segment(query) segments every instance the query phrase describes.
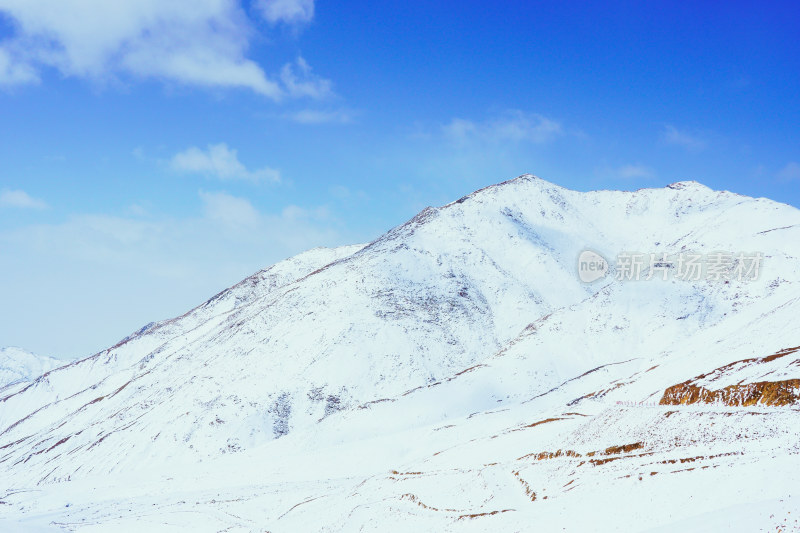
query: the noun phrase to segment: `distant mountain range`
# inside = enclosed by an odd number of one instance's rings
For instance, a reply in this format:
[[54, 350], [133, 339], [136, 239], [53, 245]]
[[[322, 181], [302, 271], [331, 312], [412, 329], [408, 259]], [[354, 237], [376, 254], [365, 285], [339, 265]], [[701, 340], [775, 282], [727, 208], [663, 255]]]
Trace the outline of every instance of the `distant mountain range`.
[[[454, 531], [459, 530], [682, 531], [788, 527], [795, 524], [800, 458], [800, 210], [683, 181], [658, 190], [576, 192], [526, 174], [423, 212], [369, 244], [308, 251], [257, 273], [178, 318], [148, 325], [106, 350], [33, 379], [56, 365], [26, 366], [17, 383], [0, 390], [0, 475], [8, 493], [0, 496], [0, 525], [42, 527], [126, 529], [144, 523], [155, 529], [307, 531]], [[581, 282], [579, 256], [588, 249], [608, 268], [594, 283]]]
[[10, 384], [22, 382], [30, 381], [51, 370], [59, 366], [67, 364], [69, 362], [49, 357], [36, 355], [16, 347], [0, 348], [0, 389]]

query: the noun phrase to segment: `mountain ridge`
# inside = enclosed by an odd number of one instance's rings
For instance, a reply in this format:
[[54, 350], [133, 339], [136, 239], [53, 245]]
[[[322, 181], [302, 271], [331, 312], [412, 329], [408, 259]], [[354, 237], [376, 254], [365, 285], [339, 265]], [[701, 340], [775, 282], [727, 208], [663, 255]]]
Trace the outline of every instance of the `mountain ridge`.
[[[111, 348], [6, 391], [0, 398], [0, 468], [13, 485], [46, 487], [130, 475], [145, 463], [153, 476], [180, 470], [221, 473], [216, 466], [259, 462], [287, 484], [295, 478], [271, 457], [306, 458], [373, 449], [361, 467], [337, 454], [339, 465], [319, 466], [331, 475], [347, 464], [389, 501], [408, 501], [379, 472], [393, 463], [438, 479], [435, 465], [475, 475], [477, 464], [495, 463], [496, 477], [534, 468], [519, 460], [572, 440], [585, 447], [563, 460], [571, 460], [598, 449], [625, 445], [610, 428], [622, 427], [650, 453], [671, 458], [675, 426], [658, 417], [677, 416], [707, 450], [760, 455], [760, 447], [729, 440], [736, 426], [712, 406], [695, 418], [687, 411], [671, 416], [657, 409], [650, 416], [617, 407], [619, 403], [657, 403], [667, 388], [733, 362], [768, 355], [798, 344], [794, 317], [800, 310], [800, 239], [787, 239], [786, 232], [800, 233], [800, 211], [780, 204], [714, 191], [700, 184], [635, 191], [574, 192], [525, 174], [437, 208], [430, 207], [366, 245], [307, 252], [254, 274], [179, 317], [146, 326]], [[577, 277], [577, 254], [590, 247], [610, 260], [623, 251], [678, 253], [688, 250], [764, 253], [762, 275], [753, 281], [623, 281], [610, 277], [598, 284], [583, 284]], [[794, 410], [777, 410], [764, 443], [782, 451]], [[791, 380], [799, 376], [793, 357], [783, 357], [770, 374]], [[460, 520], [442, 522], [422, 509], [414, 517], [449, 530]], [[534, 441], [539, 451], [514, 436], [532, 431], [551, 436]], [[713, 419], [723, 435], [714, 442], [699, 424]], [[411, 435], [420, 445], [402, 450], [391, 438]], [[546, 469], [539, 482], [552, 487], [563, 477]], [[512, 499], [512, 492], [502, 482], [496, 492]], [[364, 446], [380, 441], [386, 452]], [[342, 508], [365, 503], [358, 496]], [[494, 421], [482, 430], [475, 421]], [[746, 381], [757, 375], [741, 369]]]
[[0, 395], [4, 388], [22, 382], [28, 382], [53, 369], [69, 363], [65, 361], [50, 357], [37, 355], [18, 347], [10, 346], [0, 348]]

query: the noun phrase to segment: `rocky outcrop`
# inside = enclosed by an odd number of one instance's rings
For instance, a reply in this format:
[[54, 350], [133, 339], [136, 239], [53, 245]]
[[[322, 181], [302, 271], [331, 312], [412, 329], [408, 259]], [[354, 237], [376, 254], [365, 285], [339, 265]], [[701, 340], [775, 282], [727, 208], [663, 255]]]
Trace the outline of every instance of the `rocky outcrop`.
[[667, 388], [659, 404], [664, 405], [683, 405], [701, 403], [734, 406], [771, 405], [776, 406], [789, 405], [800, 402], [800, 378], [780, 381], [763, 381], [751, 383], [731, 385], [718, 390], [712, 390], [686, 382]]
[[[660, 405], [683, 405], [699, 403], [736, 406], [768, 405], [777, 406], [790, 405], [800, 401], [800, 379], [745, 381], [715, 389], [708, 384], [727, 377], [730, 382], [730, 377], [745, 369], [771, 362], [796, 353], [800, 351], [800, 346], [781, 350], [768, 356], [745, 359], [731, 363], [666, 389], [660, 401]], [[792, 361], [791, 365], [797, 365], [799, 361]]]

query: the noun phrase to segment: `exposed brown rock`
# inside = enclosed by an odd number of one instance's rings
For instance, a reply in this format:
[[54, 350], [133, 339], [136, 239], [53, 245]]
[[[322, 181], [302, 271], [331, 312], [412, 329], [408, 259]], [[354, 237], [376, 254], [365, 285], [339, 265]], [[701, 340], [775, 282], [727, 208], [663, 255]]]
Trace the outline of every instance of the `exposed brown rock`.
[[634, 450], [642, 448], [644, 446], [642, 442], [633, 443], [624, 445], [607, 447], [603, 454], [610, 455], [614, 454], [627, 453]]
[[698, 403], [719, 404], [730, 406], [739, 406], [766, 405], [777, 406], [790, 405], [800, 401], [800, 379], [794, 379], [775, 381], [763, 381], [730, 385], [721, 389], [709, 389], [695, 384], [700, 381], [709, 378], [714, 379], [722, 376], [738, 367], [763, 364], [795, 353], [800, 352], [800, 346], [784, 349], [766, 357], [745, 359], [728, 364], [684, 382], [670, 387], [666, 389], [659, 403], [661, 405], [685, 405]]
[[731, 385], [720, 390], [711, 390], [687, 382], [667, 388], [660, 402], [660, 405], [684, 405], [697, 403], [716, 404], [721, 404], [729, 406], [750, 406], [758, 404], [775, 406], [790, 405], [800, 401], [800, 379], [777, 381], [764, 381], [752, 383]]

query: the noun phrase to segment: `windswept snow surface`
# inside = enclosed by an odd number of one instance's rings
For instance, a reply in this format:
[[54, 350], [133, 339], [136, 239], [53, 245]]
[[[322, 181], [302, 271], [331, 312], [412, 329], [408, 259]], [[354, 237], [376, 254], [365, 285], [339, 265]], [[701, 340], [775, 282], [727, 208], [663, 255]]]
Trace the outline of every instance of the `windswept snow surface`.
[[[797, 398], [792, 385], [800, 374], [800, 261], [800, 211], [784, 204], [712, 190], [692, 181], [632, 192], [575, 192], [527, 175], [474, 193], [440, 208], [429, 208], [366, 246], [311, 250], [258, 273], [179, 318], [146, 326], [106, 351], [0, 392], [0, 530], [46, 528], [76, 531], [486, 531], [630, 531], [789, 530], [800, 527], [796, 488], [800, 479], [800, 401], [776, 406], [766, 399], [743, 405], [697, 403], [658, 405], [667, 388], [686, 382], [713, 389], [759, 383], [758, 392], [780, 383], [783, 397]], [[762, 252], [761, 275], [754, 281], [616, 280], [613, 274], [590, 285], [578, 281], [577, 256], [588, 248], [612, 260], [620, 253]]]

